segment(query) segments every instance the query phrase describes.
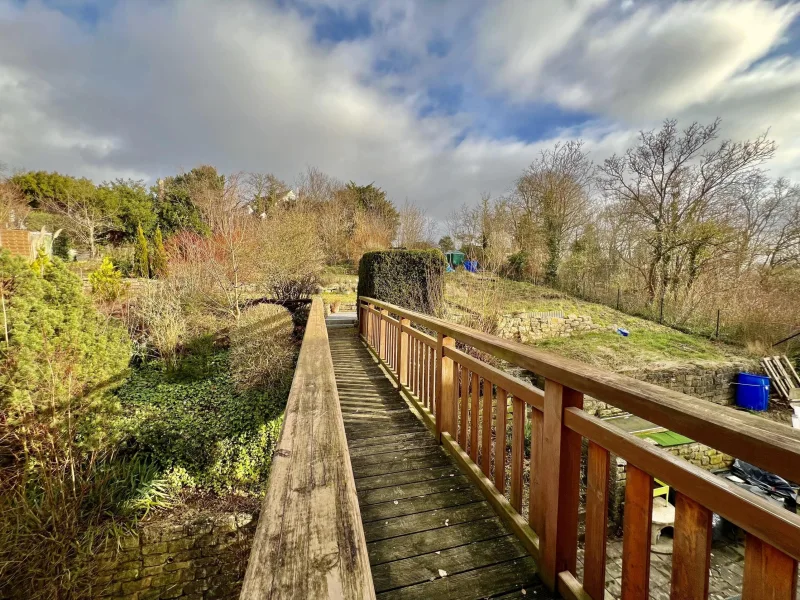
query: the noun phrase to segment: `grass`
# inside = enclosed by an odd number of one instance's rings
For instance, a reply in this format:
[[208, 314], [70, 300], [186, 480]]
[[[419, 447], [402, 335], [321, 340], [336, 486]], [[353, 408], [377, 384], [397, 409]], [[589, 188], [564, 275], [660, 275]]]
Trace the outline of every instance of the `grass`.
[[357, 295], [355, 292], [349, 293], [341, 293], [325, 292], [320, 295], [325, 303], [330, 304], [337, 301], [343, 304], [355, 304], [357, 299]]
[[[490, 279], [459, 272], [446, 276], [446, 299], [458, 306], [483, 314], [489, 311], [496, 315], [509, 313], [563, 311], [564, 315], [589, 315], [594, 323], [606, 329], [566, 337], [552, 338], [531, 342], [531, 345], [591, 364], [617, 371], [645, 368], [653, 369], [693, 364], [727, 363], [749, 357], [745, 350], [681, 332], [648, 320], [626, 314], [604, 305], [583, 301], [551, 288], [499, 278]], [[630, 331], [626, 338], [615, 331], [621, 327]]]

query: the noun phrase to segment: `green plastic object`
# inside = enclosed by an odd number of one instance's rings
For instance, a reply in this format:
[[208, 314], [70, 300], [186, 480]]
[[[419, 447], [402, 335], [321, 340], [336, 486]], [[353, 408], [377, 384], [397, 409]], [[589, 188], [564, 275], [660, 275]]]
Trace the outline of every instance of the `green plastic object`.
[[695, 442], [694, 440], [674, 432], [668, 431], [663, 431], [661, 432], [648, 433], [642, 436], [653, 440], [663, 447], [668, 447], [691, 443]]

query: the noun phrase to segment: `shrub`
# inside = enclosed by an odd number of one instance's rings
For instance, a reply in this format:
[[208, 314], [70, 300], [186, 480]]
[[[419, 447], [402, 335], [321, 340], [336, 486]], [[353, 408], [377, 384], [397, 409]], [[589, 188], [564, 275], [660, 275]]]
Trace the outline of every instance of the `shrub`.
[[111, 459], [110, 448], [117, 442], [119, 433], [115, 425], [118, 405], [108, 390], [126, 371], [131, 348], [123, 327], [99, 314], [82, 291], [80, 280], [57, 259], [43, 262], [34, 270], [25, 261], [2, 251], [0, 255], [0, 293], [3, 305], [0, 350], [0, 460], [0, 584], [0, 597], [44, 598], [77, 596], [86, 583], [84, 558], [113, 510], [100, 488], [107, 482], [97, 469]]
[[133, 274], [139, 277], [146, 278], [150, 278], [149, 251], [148, 244], [140, 223], [137, 228], [137, 235], [134, 249]]
[[118, 299], [122, 292], [122, 274], [115, 267], [111, 259], [106, 255], [102, 261], [101, 265], [94, 271], [90, 273], [88, 278], [92, 288], [92, 293], [101, 299], [108, 302], [112, 302]]
[[245, 311], [240, 319], [230, 332], [230, 354], [231, 370], [234, 381], [240, 389], [266, 386], [276, 377], [280, 377], [292, 367], [295, 351], [292, 339], [293, 325], [292, 317], [288, 310], [282, 306], [273, 304], [259, 304]]
[[156, 363], [151, 363], [136, 371], [117, 393], [127, 415], [126, 420], [132, 446], [139, 451], [150, 454], [169, 479], [185, 486], [223, 493], [233, 490], [244, 493], [262, 492], [268, 476], [272, 452], [280, 431], [282, 415], [291, 384], [292, 375], [291, 368], [280, 373], [274, 373], [269, 386], [264, 389], [237, 390], [230, 373], [230, 352], [217, 347], [202, 376], [177, 378], [167, 373]]
[[153, 252], [151, 258], [151, 271], [154, 276], [158, 278], [164, 278], [168, 275], [167, 255], [163, 240], [162, 233], [160, 227], [157, 227], [154, 237], [153, 244]]
[[178, 294], [166, 284], [150, 282], [139, 296], [133, 309], [135, 328], [142, 333], [146, 346], [153, 349], [164, 361], [169, 370], [175, 367], [178, 347], [186, 331], [186, 324]]
[[426, 250], [391, 250], [365, 253], [359, 264], [358, 295], [375, 298], [414, 310], [430, 314], [438, 314], [443, 303], [445, 262], [443, 254], [436, 248]]

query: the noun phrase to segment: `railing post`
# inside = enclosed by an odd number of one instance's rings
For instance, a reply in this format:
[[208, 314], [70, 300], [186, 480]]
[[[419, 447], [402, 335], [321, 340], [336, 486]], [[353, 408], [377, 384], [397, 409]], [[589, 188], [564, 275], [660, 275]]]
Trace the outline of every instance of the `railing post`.
[[581, 436], [563, 425], [564, 409], [571, 407], [583, 408], [583, 394], [547, 379], [545, 385], [542, 451], [542, 495], [544, 518], [540, 542], [540, 575], [545, 584], [554, 591], [557, 587], [559, 573], [563, 571], [576, 572], [577, 560], [580, 461], [581, 457]]
[[381, 309], [379, 319], [379, 332], [378, 357], [379, 357], [385, 360], [388, 358], [387, 337], [387, 323], [386, 319], [389, 313], [387, 309]]
[[456, 432], [457, 417], [456, 413], [457, 403], [453, 400], [454, 388], [453, 384], [454, 368], [453, 360], [444, 356], [444, 348], [455, 348], [455, 340], [441, 333], [437, 333], [437, 353], [438, 357], [436, 373], [436, 420], [437, 438], [441, 444], [441, 435], [444, 430], [454, 436]]
[[368, 345], [373, 345], [372, 334], [372, 314], [371, 310], [374, 306], [371, 304], [366, 304], [365, 307], [366, 318], [365, 321], [365, 332], [366, 340]]
[[401, 385], [408, 385], [408, 359], [409, 337], [408, 330], [410, 327], [410, 320], [405, 318], [400, 318], [397, 354], [398, 372], [399, 381]]

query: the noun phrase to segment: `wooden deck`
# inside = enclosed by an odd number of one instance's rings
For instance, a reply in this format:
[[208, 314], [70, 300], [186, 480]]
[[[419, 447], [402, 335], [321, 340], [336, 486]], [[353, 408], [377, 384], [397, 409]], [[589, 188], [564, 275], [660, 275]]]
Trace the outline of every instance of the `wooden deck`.
[[481, 493], [437, 443], [432, 434], [401, 397], [397, 389], [358, 338], [356, 329], [329, 329], [329, 339], [339, 397], [375, 590], [380, 599], [433, 598], [554, 598], [540, 582], [534, 561], [519, 541], [499, 518]]

